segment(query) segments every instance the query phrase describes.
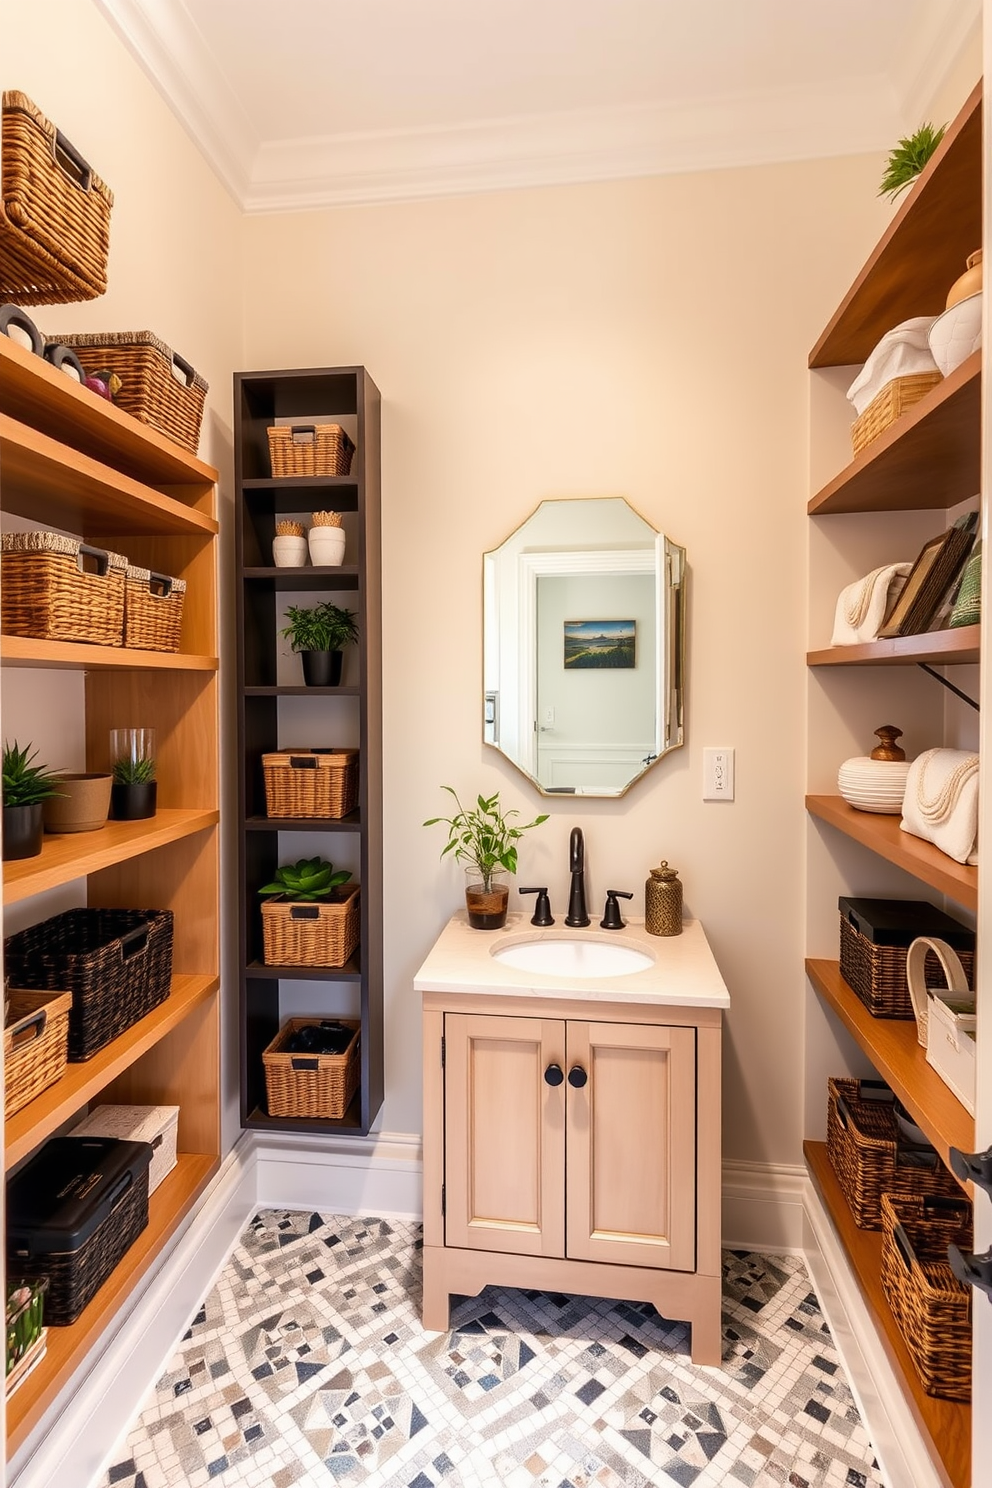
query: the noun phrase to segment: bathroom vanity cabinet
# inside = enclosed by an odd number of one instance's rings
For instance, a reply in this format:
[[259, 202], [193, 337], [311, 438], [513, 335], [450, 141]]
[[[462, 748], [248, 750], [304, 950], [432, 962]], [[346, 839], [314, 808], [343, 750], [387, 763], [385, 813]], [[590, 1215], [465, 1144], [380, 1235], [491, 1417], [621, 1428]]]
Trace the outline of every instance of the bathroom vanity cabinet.
[[851, 410], [843, 394], [882, 334], [908, 317], [941, 313], [948, 288], [982, 240], [982, 89], [974, 90], [810, 354], [813, 493], [810, 502], [810, 632], [808, 708], [807, 1003], [807, 1162], [814, 1189], [864, 1301], [931, 1459], [925, 1480], [965, 1488], [970, 1484], [971, 1407], [926, 1395], [880, 1288], [881, 1235], [856, 1229], [827, 1157], [824, 1136], [828, 1074], [876, 1074], [891, 1086], [946, 1162], [950, 1146], [974, 1150], [975, 1121], [927, 1063], [913, 1022], [872, 1018], [839, 973], [837, 896], [854, 893], [949, 902], [951, 913], [979, 911], [978, 872], [900, 830], [900, 818], [857, 811], [836, 794], [837, 768], [846, 757], [868, 753], [875, 728], [893, 722], [904, 730], [908, 757], [945, 742], [961, 747], [975, 735], [972, 717], [916, 666], [951, 668], [955, 684], [978, 696], [979, 625], [838, 648], [827, 644], [839, 589], [883, 563], [914, 558], [924, 542], [945, 529], [980, 490], [982, 351], [975, 352], [852, 461], [850, 451]]
[[[487, 1284], [531, 1287], [652, 1302], [663, 1316], [691, 1323], [693, 1362], [720, 1363], [720, 1072], [722, 1010], [730, 1002], [697, 922], [688, 922], [684, 936], [661, 940], [631, 923], [622, 934], [656, 957], [648, 970], [623, 977], [574, 981], [502, 968], [491, 953], [516, 939], [552, 939], [563, 932], [530, 932], [522, 915], [510, 915], [505, 932], [472, 931], [461, 914], [451, 921], [414, 981], [424, 1000], [424, 1326], [447, 1329], [450, 1294], [474, 1294]], [[609, 941], [608, 933], [582, 932]]]

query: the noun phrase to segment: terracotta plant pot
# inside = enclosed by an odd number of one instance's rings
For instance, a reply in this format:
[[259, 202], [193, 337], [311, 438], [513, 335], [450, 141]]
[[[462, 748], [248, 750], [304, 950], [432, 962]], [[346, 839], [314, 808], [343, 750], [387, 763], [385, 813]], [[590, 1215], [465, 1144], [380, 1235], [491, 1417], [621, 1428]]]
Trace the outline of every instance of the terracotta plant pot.
[[31, 805], [3, 806], [3, 860], [8, 861], [29, 858], [41, 854], [44, 830], [43, 813], [43, 803], [39, 802]]
[[44, 828], [47, 832], [60, 834], [98, 830], [107, 822], [110, 805], [112, 778], [110, 774], [81, 773], [75, 774], [66, 773], [58, 778], [59, 795], [50, 798], [43, 803]]
[[503, 928], [506, 921], [509, 892], [509, 874], [504, 870], [493, 870], [486, 884], [478, 868], [466, 867], [466, 904], [470, 927], [482, 930], [494, 930]]

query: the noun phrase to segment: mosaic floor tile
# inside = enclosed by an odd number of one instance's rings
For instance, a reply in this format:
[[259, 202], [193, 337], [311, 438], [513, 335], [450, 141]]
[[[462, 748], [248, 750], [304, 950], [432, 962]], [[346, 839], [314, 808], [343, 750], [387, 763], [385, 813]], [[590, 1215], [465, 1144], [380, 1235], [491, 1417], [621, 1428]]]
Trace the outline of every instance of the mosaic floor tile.
[[871, 1447], [802, 1260], [728, 1251], [724, 1257], [724, 1368], [693, 1368], [686, 1325], [661, 1318], [650, 1305], [492, 1287], [453, 1306], [449, 1334], [428, 1334], [419, 1326], [421, 1227], [402, 1222], [267, 1210], [252, 1220], [99, 1488], [405, 1488], [790, 1488], [882, 1488]]

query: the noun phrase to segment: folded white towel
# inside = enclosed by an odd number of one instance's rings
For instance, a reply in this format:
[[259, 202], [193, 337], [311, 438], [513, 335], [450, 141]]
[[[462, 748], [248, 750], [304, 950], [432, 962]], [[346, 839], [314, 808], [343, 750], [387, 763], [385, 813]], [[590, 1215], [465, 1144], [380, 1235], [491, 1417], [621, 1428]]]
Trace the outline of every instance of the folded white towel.
[[939, 371], [929, 346], [928, 333], [936, 317], [915, 317], [902, 322], [884, 335], [870, 354], [861, 372], [848, 389], [847, 396], [860, 416], [886, 384], [898, 377]]
[[909, 562], [900, 562], [881, 567], [842, 590], [837, 601], [831, 645], [846, 645], [875, 640], [891, 604], [903, 587], [913, 565]]
[[901, 825], [902, 830], [930, 842], [959, 863], [977, 863], [979, 755], [964, 751], [945, 748], [934, 748], [923, 753], [913, 761], [907, 778]]

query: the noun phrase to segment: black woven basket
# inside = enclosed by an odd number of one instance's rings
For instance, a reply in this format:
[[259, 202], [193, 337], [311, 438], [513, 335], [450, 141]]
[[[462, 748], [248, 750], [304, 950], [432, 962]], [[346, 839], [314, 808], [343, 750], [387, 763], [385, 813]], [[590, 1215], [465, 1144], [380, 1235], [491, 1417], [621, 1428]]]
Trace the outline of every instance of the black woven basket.
[[171, 984], [173, 933], [172, 910], [80, 909], [64, 912], [12, 936], [4, 944], [5, 971], [12, 984], [22, 988], [70, 991], [73, 999], [69, 1019], [69, 1062], [84, 1062], [168, 997]]

